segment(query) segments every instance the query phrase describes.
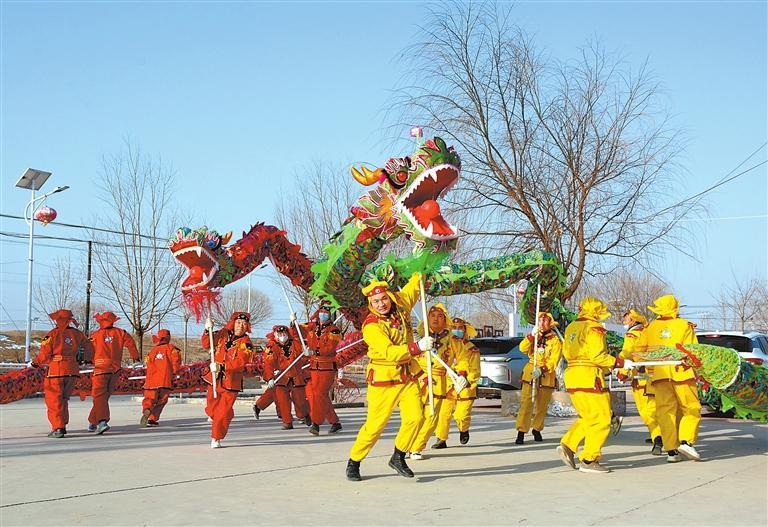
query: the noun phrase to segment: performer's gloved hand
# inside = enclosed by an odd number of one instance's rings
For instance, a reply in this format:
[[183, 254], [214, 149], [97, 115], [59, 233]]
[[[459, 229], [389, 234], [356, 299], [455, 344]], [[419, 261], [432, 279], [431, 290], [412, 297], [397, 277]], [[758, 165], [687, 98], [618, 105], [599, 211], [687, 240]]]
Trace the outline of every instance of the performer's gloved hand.
[[535, 380], [541, 377], [543, 373], [542, 368], [536, 367], [538, 368], [534, 368], [532, 372], [532, 378]]
[[209, 331], [213, 329], [213, 322], [211, 318], [206, 318], [205, 325], [205, 327], [204, 325], [206, 331]]
[[276, 383], [274, 379], [270, 379], [267, 383], [267, 389], [273, 389], [276, 384]]
[[309, 348], [305, 348], [302, 354], [306, 357], [312, 356], [311, 355], [312, 353], [310, 349]]
[[427, 351], [431, 350], [434, 346], [434, 339], [430, 336], [426, 336], [421, 338], [418, 342], [418, 346], [421, 351]]
[[31, 360], [26, 363], [26, 367], [29, 367], [36, 368], [39, 366]]
[[617, 367], [621, 367], [624, 369], [633, 369], [637, 367], [633, 361], [629, 359], [625, 359], [622, 361], [620, 366], [619, 361], [617, 358]]
[[461, 392], [463, 390], [469, 385], [468, 381], [465, 377], [460, 375], [457, 379], [454, 380], [454, 387], [457, 393]]
[[219, 372], [221, 369], [220, 365], [219, 364], [215, 362], [211, 362], [210, 365], [210, 371], [215, 374]]

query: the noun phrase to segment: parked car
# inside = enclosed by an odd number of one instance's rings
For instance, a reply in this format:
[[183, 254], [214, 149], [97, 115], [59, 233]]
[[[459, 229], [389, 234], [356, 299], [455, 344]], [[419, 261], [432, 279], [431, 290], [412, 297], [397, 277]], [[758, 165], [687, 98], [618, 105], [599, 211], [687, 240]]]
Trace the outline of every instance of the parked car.
[[735, 349], [744, 360], [755, 364], [768, 366], [768, 336], [754, 331], [743, 332], [737, 331], [698, 331], [696, 332], [699, 343], [726, 347]]
[[524, 365], [528, 362], [528, 356], [520, 352], [519, 345], [523, 339], [519, 337], [479, 337], [471, 340], [473, 344], [479, 348], [481, 357], [481, 377], [477, 383], [482, 394], [483, 389], [506, 390], [520, 389], [521, 385], [520, 379]]

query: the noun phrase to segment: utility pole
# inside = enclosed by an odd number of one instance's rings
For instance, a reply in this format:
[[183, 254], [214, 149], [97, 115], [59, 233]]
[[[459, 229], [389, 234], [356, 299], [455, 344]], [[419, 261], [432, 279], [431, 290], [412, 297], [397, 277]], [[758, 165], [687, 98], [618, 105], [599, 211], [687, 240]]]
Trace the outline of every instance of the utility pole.
[[88, 241], [87, 266], [86, 296], [85, 317], [84, 329], [86, 335], [89, 335], [90, 317], [90, 306], [92, 286], [92, 241]]

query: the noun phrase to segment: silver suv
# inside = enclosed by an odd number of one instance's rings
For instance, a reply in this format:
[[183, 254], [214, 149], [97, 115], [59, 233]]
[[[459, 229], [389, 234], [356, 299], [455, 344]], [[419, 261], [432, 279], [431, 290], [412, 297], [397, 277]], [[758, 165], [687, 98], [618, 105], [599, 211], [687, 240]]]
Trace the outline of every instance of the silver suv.
[[754, 331], [740, 332], [742, 331], [709, 331], [697, 330], [696, 332], [699, 343], [713, 345], [735, 349], [743, 359], [754, 364], [768, 366], [768, 337], [764, 334]]
[[520, 352], [519, 345], [523, 339], [519, 337], [479, 337], [470, 340], [480, 350], [481, 370], [481, 376], [478, 382], [478, 388], [491, 388], [501, 390], [521, 389], [521, 377], [523, 368], [528, 361], [528, 356]]

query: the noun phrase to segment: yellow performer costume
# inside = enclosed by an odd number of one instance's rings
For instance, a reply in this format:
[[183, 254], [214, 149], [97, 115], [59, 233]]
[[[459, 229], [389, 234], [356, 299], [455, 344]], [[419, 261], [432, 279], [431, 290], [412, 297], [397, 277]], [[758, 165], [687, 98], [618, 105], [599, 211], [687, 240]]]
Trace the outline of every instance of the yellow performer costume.
[[[359, 464], [368, 454], [381, 435], [395, 408], [400, 407], [401, 425], [395, 440], [395, 451], [389, 465], [404, 476], [413, 477], [404, 460], [404, 454], [413, 442], [423, 419], [421, 398], [416, 379], [421, 371], [415, 357], [421, 351], [414, 341], [410, 320], [410, 312], [419, 298], [419, 288], [420, 274], [415, 273], [404, 287], [397, 293], [390, 292], [387, 282], [374, 281], [362, 291], [368, 297], [370, 305], [374, 296], [384, 293], [391, 299], [391, 309], [387, 315], [379, 314], [372, 308], [362, 327], [363, 338], [368, 346], [367, 354], [370, 360], [366, 370], [368, 411], [367, 417], [351, 449], [347, 470], [348, 479], [359, 480]], [[350, 467], [355, 469], [350, 475]]]
[[[651, 442], [658, 442], [659, 454], [661, 454], [661, 431], [655, 416], [656, 406], [652, 385], [647, 379], [641, 376], [643, 372], [637, 372], [633, 370], [620, 370], [619, 379], [630, 378], [632, 382], [632, 393], [639, 415], [649, 430]], [[645, 316], [631, 308], [625, 315], [625, 322], [630, 326], [624, 336], [623, 346], [620, 355], [623, 359], [632, 359], [632, 353], [636, 346], [641, 334], [648, 322]], [[652, 368], [647, 368], [647, 375], [651, 374]]]
[[[424, 406], [424, 420], [416, 437], [410, 449], [412, 459], [421, 459], [421, 453], [438, 425], [439, 418], [448, 393], [450, 380], [447, 375], [446, 369], [433, 359], [432, 369], [434, 406], [434, 414], [431, 414], [428, 402], [428, 381], [426, 373], [427, 369], [427, 351], [418, 356], [419, 365], [423, 373], [420, 379], [422, 402]], [[463, 354], [464, 343], [460, 340], [453, 338], [447, 324], [450, 319], [447, 310], [442, 304], [438, 303], [430, 308], [430, 316], [433, 310], [437, 310], [442, 313], [445, 318], [445, 328], [439, 333], [430, 333], [434, 340], [436, 352], [446, 364], [455, 366], [454, 371], [461, 371], [466, 373], [467, 367], [464, 362], [457, 362]], [[419, 333], [423, 335], [423, 322], [418, 329]]]
[[466, 372], [456, 369], [457, 373], [465, 376], [469, 383], [467, 387], [459, 393], [456, 392], [450, 380], [448, 394], [442, 404], [435, 434], [438, 440], [431, 448], [435, 449], [447, 448], [447, 443], [450, 427], [451, 417], [455, 420], [460, 433], [460, 444], [467, 444], [469, 440], [469, 431], [471, 424], [471, 410], [477, 395], [477, 383], [480, 378], [480, 350], [469, 341], [477, 335], [475, 328], [461, 318], [455, 317], [453, 320], [452, 339], [461, 341], [464, 345], [457, 353], [456, 364], [465, 364], [467, 368]]
[[564, 373], [564, 381], [567, 390], [570, 394], [572, 403], [579, 416], [563, 437], [557, 451], [564, 463], [572, 468], [576, 468], [574, 458], [575, 453], [582, 442], [585, 444], [579, 457], [581, 462], [579, 470], [584, 472], [605, 473], [610, 470], [599, 464], [601, 449], [610, 432], [611, 416], [610, 394], [605, 386], [603, 375], [605, 371], [616, 366], [623, 367], [623, 359], [613, 357], [608, 353], [605, 336], [606, 331], [600, 322], [610, 316], [604, 303], [594, 297], [586, 297], [580, 302], [578, 318], [566, 327], [564, 338], [563, 353], [568, 365]]
[[[520, 408], [517, 416], [516, 425], [518, 432], [516, 444], [524, 444], [524, 435], [533, 427], [533, 433], [535, 441], [540, 442], [542, 438], [540, 433], [543, 429], [548, 406], [557, 384], [556, 369], [562, 355], [562, 348], [561, 341], [552, 328], [557, 325], [550, 313], [543, 312], [539, 316], [541, 323], [550, 325], [547, 331], [540, 333], [538, 341], [538, 351], [534, 350], [534, 344], [535, 338], [533, 334], [528, 335], [520, 344], [520, 351], [528, 355], [529, 359], [522, 372], [522, 386], [520, 398]], [[535, 400], [535, 405], [532, 399], [532, 382], [537, 382]], [[536, 369], [534, 369], [534, 356], [537, 352], [536, 363]]]
[[[687, 364], [677, 366], [654, 366], [651, 379], [656, 405], [656, 419], [660, 428], [664, 448], [668, 454], [668, 461], [675, 462], [679, 460], [678, 451], [691, 459], [699, 460], [700, 456], [692, 446], [696, 443], [701, 416], [701, 405], [699, 400], [695, 373]], [[649, 309], [659, 317], [652, 321], [641, 334], [637, 344], [637, 351], [651, 351], [661, 346], [672, 346], [697, 343], [694, 324], [682, 318], [678, 318], [679, 306], [678, 300], [672, 295], [666, 295], [656, 299]]]

